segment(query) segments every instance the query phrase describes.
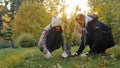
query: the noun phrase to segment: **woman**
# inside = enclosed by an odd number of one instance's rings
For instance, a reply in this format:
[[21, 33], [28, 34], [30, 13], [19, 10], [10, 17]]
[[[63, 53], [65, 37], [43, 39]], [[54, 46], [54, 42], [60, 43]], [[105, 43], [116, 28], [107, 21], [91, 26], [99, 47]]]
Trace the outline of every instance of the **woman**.
[[65, 50], [67, 49], [65, 47], [68, 45], [64, 45], [64, 39], [63, 41], [62, 30], [63, 32], [60, 21], [57, 17], [54, 16], [52, 19], [50, 24], [46, 27], [45, 27], [44, 31], [43, 31], [38, 44], [39, 49], [43, 52], [45, 58], [48, 59], [53, 56], [52, 55], [51, 53], [55, 50], [61, 47], [62, 45], [63, 49], [62, 57], [66, 58], [67, 57], [71, 55], [68, 55], [66, 51], [68, 51], [70, 52], [70, 48], [69, 50]]
[[86, 45], [89, 45], [90, 49], [89, 53], [87, 54], [105, 54], [106, 49], [110, 48], [110, 47], [114, 46], [115, 43], [114, 42], [112, 34], [112, 30], [111, 29], [107, 24], [103, 23], [98, 20], [98, 16], [94, 14], [85, 16], [86, 15], [81, 14], [77, 14], [79, 15], [76, 17], [77, 24], [78, 23], [82, 29], [82, 35], [81, 39], [82, 41], [80, 46], [77, 52], [78, 55], [80, 55], [80, 54], [84, 49]]

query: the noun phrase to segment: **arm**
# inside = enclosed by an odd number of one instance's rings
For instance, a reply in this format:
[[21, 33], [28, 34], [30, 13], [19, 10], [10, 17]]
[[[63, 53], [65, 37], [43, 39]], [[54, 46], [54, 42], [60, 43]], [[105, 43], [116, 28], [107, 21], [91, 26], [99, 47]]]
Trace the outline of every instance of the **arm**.
[[77, 52], [78, 55], [80, 55], [80, 53], [84, 50], [85, 46], [84, 45], [84, 41], [82, 37], [82, 41], [80, 46]]
[[47, 31], [43, 31], [39, 40], [38, 45], [39, 49], [42, 51], [46, 49], [47, 49], [46, 44], [46, 37]]
[[86, 44], [86, 37], [87, 39], [86, 34], [85, 28], [83, 31], [82, 29], [82, 34], [81, 41], [82, 39], [81, 44], [77, 52], [78, 56], [84, 49]]
[[49, 23], [49, 25], [45, 27], [42, 33], [38, 43], [38, 46], [41, 51], [46, 50], [47, 50], [46, 39], [47, 34], [50, 29], [51, 29], [51, 25]]

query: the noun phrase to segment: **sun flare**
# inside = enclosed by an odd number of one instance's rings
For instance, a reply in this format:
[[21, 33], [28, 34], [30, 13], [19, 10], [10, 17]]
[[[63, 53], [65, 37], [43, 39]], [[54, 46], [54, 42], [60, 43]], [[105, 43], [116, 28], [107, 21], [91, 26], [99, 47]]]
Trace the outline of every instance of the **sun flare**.
[[[69, 19], [73, 13], [81, 13], [86, 14], [90, 11], [91, 7], [89, 5], [89, 0], [59, 0], [60, 4], [59, 6], [58, 4], [58, 11], [59, 11], [61, 7], [65, 6], [65, 11], [67, 15], [67, 19]], [[63, 13], [59, 13], [58, 16], [61, 17], [62, 17], [61, 14]], [[80, 9], [76, 11], [77, 6], [79, 8]]]

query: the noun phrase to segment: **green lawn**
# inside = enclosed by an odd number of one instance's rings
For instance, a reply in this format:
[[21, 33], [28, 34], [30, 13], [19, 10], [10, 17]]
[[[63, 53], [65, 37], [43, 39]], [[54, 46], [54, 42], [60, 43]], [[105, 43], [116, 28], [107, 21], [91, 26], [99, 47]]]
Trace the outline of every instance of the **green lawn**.
[[[101, 56], [95, 55], [86, 57], [82, 57], [82, 59], [80, 56], [72, 57], [64, 59], [61, 58], [61, 54], [62, 52], [61, 48], [53, 52], [53, 58], [47, 60], [45, 59], [44, 58], [42, 54], [37, 47], [29, 48], [15, 48], [11, 49], [11, 48], [4, 49], [0, 49], [0, 68], [120, 68], [120, 46], [116, 45], [116, 46], [112, 48], [107, 50], [107, 53], [113, 54], [110, 56]], [[72, 47], [72, 51], [76, 51], [78, 49], [77, 45], [76, 47]], [[84, 51], [84, 52], [88, 51], [88, 46]]]

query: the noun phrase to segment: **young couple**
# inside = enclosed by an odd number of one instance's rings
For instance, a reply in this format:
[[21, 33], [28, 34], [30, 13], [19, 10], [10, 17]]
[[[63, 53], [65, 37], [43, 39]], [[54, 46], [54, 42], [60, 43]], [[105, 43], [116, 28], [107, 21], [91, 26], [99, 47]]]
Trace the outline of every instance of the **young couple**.
[[[44, 28], [44, 31], [43, 31], [39, 41], [38, 44], [38, 48], [39, 46], [40, 51], [42, 51], [45, 58], [48, 59], [52, 57], [52, 54], [51, 53], [55, 50], [61, 47], [61, 45], [63, 50], [62, 57], [65, 58], [72, 56], [76, 56], [77, 55], [84, 56], [82, 55], [87, 56], [89, 54], [105, 54], [106, 49], [110, 48], [110, 47], [114, 46], [114, 42], [111, 29], [109, 26], [103, 23], [98, 20], [98, 16], [94, 14], [90, 15], [79, 14], [76, 16], [76, 20], [78, 24], [79, 24], [82, 29], [82, 35], [81, 40], [82, 40], [79, 49], [78, 47], [78, 51], [74, 53], [75, 52], [71, 52], [70, 47], [69, 45], [64, 44], [64, 40], [62, 34], [62, 30], [63, 32], [61, 25], [60, 19], [54, 16], [52, 19], [50, 24]], [[90, 49], [90, 51], [86, 54], [81, 54], [84, 49], [86, 45], [89, 45]]]

